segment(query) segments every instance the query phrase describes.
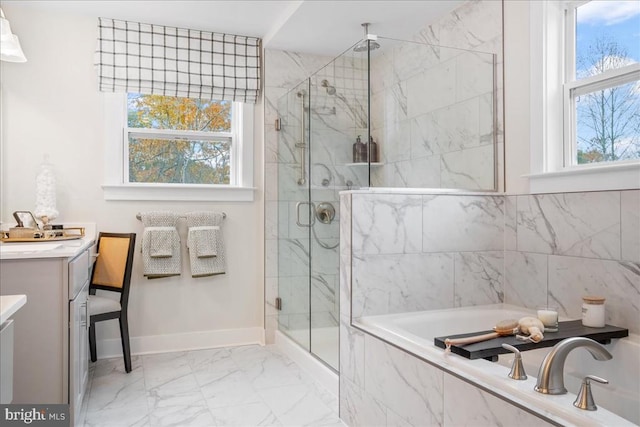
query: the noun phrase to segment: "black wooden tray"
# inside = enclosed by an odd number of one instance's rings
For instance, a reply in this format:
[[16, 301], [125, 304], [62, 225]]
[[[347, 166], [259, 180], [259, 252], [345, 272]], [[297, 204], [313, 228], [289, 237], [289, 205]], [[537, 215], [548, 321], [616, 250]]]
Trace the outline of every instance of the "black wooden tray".
[[[623, 338], [629, 335], [628, 329], [621, 328], [610, 325], [606, 325], [602, 328], [592, 328], [583, 326], [580, 320], [559, 322], [558, 332], [545, 332], [543, 340], [538, 343], [518, 340], [515, 336], [508, 336], [500, 337], [486, 341], [464, 345], [456, 346], [451, 346], [451, 352], [469, 359], [474, 359], [483, 358], [493, 361], [497, 361], [498, 355], [503, 354], [510, 353], [510, 351], [502, 348], [501, 344], [506, 343], [512, 345], [522, 351], [532, 350], [541, 348], [552, 347], [560, 341], [572, 337], [585, 337], [590, 338], [602, 344], [608, 344], [613, 338]], [[434, 338], [434, 344], [438, 347], [446, 349], [445, 339], [450, 338], [460, 338], [493, 332], [493, 330], [438, 337]]]

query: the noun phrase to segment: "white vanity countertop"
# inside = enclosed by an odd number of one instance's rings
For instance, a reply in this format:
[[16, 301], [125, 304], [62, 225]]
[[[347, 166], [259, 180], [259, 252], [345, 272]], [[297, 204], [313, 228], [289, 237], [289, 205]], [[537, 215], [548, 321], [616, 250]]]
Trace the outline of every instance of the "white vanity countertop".
[[94, 223], [88, 224], [89, 223], [77, 224], [63, 224], [69, 227], [85, 227], [85, 236], [79, 239], [70, 240], [33, 242], [21, 243], [0, 243], [0, 260], [32, 259], [43, 258], [69, 258], [75, 256], [90, 246], [95, 241], [96, 233], [96, 228]]
[[24, 305], [27, 301], [27, 295], [7, 295], [5, 296], [0, 296], [0, 325], [6, 321]]

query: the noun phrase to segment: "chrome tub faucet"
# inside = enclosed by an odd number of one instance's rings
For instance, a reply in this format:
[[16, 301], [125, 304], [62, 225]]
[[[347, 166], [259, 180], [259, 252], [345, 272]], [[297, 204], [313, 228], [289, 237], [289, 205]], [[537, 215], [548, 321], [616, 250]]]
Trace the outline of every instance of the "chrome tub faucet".
[[605, 347], [592, 339], [581, 337], [572, 337], [564, 340], [555, 345], [549, 353], [544, 359], [539, 369], [537, 377], [537, 383], [534, 389], [539, 393], [556, 395], [557, 394], [564, 394], [568, 392], [564, 385], [564, 366], [567, 356], [573, 349], [583, 347], [590, 352], [594, 359], [603, 361], [612, 359], [612, 355], [607, 351]]

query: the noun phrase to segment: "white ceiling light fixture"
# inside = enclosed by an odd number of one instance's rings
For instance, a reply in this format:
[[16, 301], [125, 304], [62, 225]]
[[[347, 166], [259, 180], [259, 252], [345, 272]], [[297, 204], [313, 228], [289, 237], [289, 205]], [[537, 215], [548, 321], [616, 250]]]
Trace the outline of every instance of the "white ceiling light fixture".
[[26, 62], [27, 60], [22, 50], [17, 36], [12, 33], [9, 22], [5, 17], [4, 13], [0, 7], [0, 60], [10, 62]]

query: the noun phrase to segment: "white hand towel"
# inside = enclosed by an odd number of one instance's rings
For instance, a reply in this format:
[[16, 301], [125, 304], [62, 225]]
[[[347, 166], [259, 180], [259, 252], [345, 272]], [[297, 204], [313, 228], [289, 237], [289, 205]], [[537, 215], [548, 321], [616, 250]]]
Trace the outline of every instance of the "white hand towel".
[[[147, 212], [140, 215], [145, 228], [142, 239], [143, 271], [143, 275], [149, 279], [159, 278], [178, 275], [181, 275], [181, 262], [180, 239], [176, 227], [178, 219], [178, 215], [171, 212]], [[171, 251], [169, 256], [157, 256], [157, 254], [168, 253], [166, 245], [163, 248], [153, 249], [153, 245], [157, 243], [165, 243], [165, 239], [169, 241]], [[162, 233], [167, 234], [162, 237]]]
[[[188, 242], [190, 263], [191, 267], [192, 277], [203, 277], [221, 274], [225, 274], [225, 254], [222, 229], [220, 229], [223, 219], [222, 213], [208, 212], [191, 212], [186, 214], [187, 225], [189, 228], [189, 235], [193, 237], [193, 242]], [[196, 243], [195, 234], [192, 234], [192, 229], [197, 232], [204, 231], [200, 228], [211, 228], [210, 232], [213, 239], [211, 244], [215, 249], [215, 256], [209, 256], [203, 257], [199, 256], [199, 250]], [[209, 250], [203, 250], [203, 253], [214, 253]]]
[[160, 258], [171, 257], [173, 254], [173, 248], [174, 234], [176, 231], [176, 227], [145, 227], [145, 233], [148, 232], [150, 243], [150, 257], [155, 258]]
[[219, 226], [197, 226], [195, 227], [189, 227], [187, 246], [192, 250], [195, 250], [196, 256], [199, 258], [208, 258], [217, 256], [217, 244], [219, 240]]

